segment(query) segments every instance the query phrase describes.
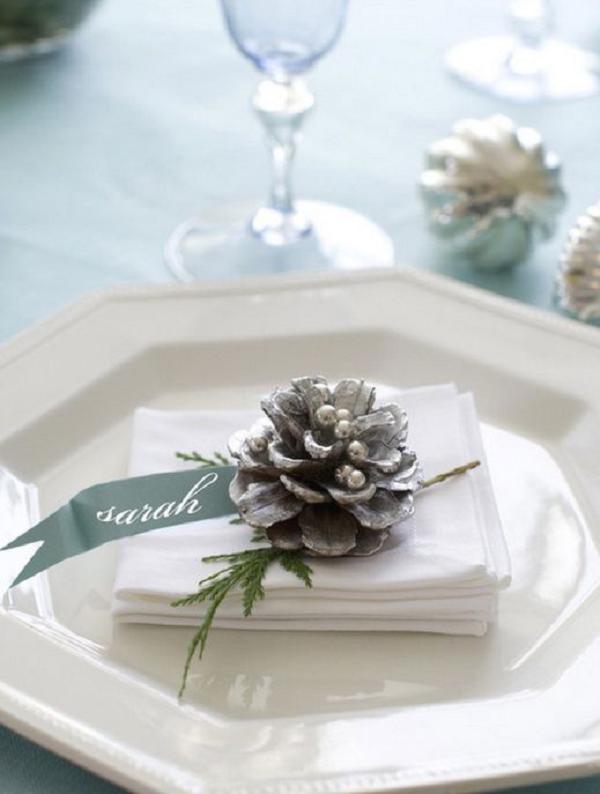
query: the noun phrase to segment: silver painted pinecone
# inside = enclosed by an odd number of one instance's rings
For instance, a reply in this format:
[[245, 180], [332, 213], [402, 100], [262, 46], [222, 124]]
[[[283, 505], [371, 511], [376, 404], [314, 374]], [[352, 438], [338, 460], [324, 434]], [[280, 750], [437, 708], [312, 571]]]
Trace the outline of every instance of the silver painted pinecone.
[[242, 517], [252, 527], [263, 529], [272, 545], [284, 549], [303, 549], [316, 556], [369, 555], [379, 550], [387, 538], [391, 526], [413, 514], [413, 494], [422, 483], [422, 472], [415, 454], [406, 447], [408, 421], [406, 413], [395, 403], [375, 407], [375, 388], [362, 380], [344, 379], [331, 389], [323, 377], [302, 377], [293, 380], [289, 387], [275, 390], [260, 403], [265, 416], [248, 431], [239, 431], [229, 441], [229, 451], [238, 463], [238, 471], [230, 487], [230, 494]]
[[426, 167], [421, 176], [420, 187], [430, 229], [437, 236], [449, 242], [478, 268], [493, 270], [516, 264], [525, 259], [536, 241], [550, 238], [555, 230], [557, 217], [564, 207], [565, 195], [561, 183], [560, 163], [555, 154], [546, 151], [539, 133], [532, 129], [518, 127], [506, 116], [497, 115], [482, 119], [463, 119], [455, 125], [450, 136], [431, 145], [427, 153]]
[[586, 321], [600, 321], [600, 202], [590, 208], [579, 218], [569, 233], [567, 242], [561, 257], [557, 281], [557, 291], [560, 304], [567, 311]]

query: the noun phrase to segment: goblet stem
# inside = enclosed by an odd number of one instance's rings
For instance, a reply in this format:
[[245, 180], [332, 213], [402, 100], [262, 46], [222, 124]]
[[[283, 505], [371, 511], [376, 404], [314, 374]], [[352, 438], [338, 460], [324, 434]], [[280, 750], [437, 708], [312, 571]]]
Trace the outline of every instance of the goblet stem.
[[549, 0], [512, 0], [509, 5], [509, 20], [515, 39], [515, 45], [509, 57], [508, 66], [513, 73], [525, 76], [533, 76], [542, 71], [543, 48], [546, 43], [552, 27], [552, 14]]
[[291, 184], [291, 171], [302, 124], [314, 104], [314, 97], [301, 79], [278, 82], [271, 80], [261, 81], [253, 98], [253, 108], [264, 126], [272, 164], [272, 183], [268, 202], [252, 217], [251, 231], [268, 245], [283, 245], [291, 243], [310, 232], [310, 222], [295, 208]]

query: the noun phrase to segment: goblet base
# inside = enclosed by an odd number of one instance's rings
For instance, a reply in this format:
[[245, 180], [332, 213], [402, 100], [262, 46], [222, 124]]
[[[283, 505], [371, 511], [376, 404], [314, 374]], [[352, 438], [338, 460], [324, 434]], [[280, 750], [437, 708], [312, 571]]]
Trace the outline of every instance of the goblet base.
[[562, 100], [587, 97], [600, 92], [600, 61], [597, 56], [558, 40], [550, 39], [538, 49], [528, 48], [518, 45], [516, 39], [509, 36], [493, 36], [462, 42], [446, 53], [446, 65], [451, 74], [463, 82], [486, 93], [518, 102], [532, 102], [546, 100]]
[[377, 267], [391, 267], [394, 263], [393, 243], [384, 231], [370, 220], [352, 210], [318, 201], [298, 201], [297, 206], [298, 214], [310, 221], [310, 227], [293, 242], [284, 245], [278, 240], [270, 244], [264, 236], [258, 237], [252, 227], [252, 221], [241, 222], [240, 218], [248, 218], [252, 212], [243, 212], [240, 207], [223, 208], [209, 216], [193, 218], [177, 226], [165, 245], [165, 259], [167, 266], [177, 279], [185, 281], [237, 278], [254, 275], [264, 275], [325, 269], [352, 270]]

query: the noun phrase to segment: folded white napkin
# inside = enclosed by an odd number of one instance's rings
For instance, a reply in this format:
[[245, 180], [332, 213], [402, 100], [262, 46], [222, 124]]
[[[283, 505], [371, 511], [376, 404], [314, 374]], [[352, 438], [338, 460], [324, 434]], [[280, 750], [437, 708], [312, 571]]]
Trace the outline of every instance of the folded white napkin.
[[[509, 560], [485, 460], [474, 403], [471, 394], [458, 395], [453, 385], [398, 391], [383, 387], [377, 389], [379, 402], [396, 401], [406, 408], [409, 418], [409, 446], [418, 453], [427, 478], [477, 458], [483, 466], [417, 494], [415, 516], [397, 525], [382, 550], [371, 557], [308, 560], [313, 572], [313, 589], [307, 590], [294, 576], [276, 565], [270, 568], [265, 582], [266, 598], [256, 605], [253, 615], [243, 619], [239, 595], [228, 596], [218, 612], [214, 627], [273, 629], [332, 630], [407, 630], [482, 635], [495, 615], [497, 592], [511, 581]], [[222, 564], [201, 562], [205, 556], [243, 550], [251, 545], [247, 526], [230, 524], [228, 518], [218, 518], [152, 532], [121, 541], [114, 592], [113, 610], [115, 621], [172, 625], [197, 625], [204, 607], [172, 608], [170, 602], [196, 590], [198, 580], [216, 571]], [[158, 411], [143, 408], [136, 410], [129, 473], [133, 476], [193, 467], [176, 459], [175, 451], [197, 449], [207, 455], [226, 449], [227, 438], [236, 430], [249, 427], [259, 414], [254, 411]]]

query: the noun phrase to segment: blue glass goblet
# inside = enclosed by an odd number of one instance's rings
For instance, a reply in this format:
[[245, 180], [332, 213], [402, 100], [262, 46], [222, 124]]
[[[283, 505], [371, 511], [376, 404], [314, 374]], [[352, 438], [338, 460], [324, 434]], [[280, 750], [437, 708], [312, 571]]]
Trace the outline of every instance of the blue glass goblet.
[[553, 12], [550, 0], [511, 0], [506, 4], [511, 34], [490, 36], [464, 41], [453, 47], [446, 55], [446, 65], [451, 74], [467, 85], [500, 98], [523, 103], [581, 98], [595, 95], [600, 92], [600, 60], [596, 54], [586, 51], [553, 36]]
[[393, 247], [389, 238], [378, 226], [352, 210], [317, 201], [294, 201], [291, 184], [291, 169], [303, 121], [313, 108], [314, 98], [301, 77], [336, 43], [345, 20], [349, 0], [220, 0], [227, 29], [240, 52], [252, 62], [263, 75], [253, 98], [253, 108], [264, 127], [272, 164], [272, 182], [268, 200], [245, 221], [232, 211], [219, 212], [220, 222], [209, 223], [207, 218], [193, 218], [179, 225], [168, 240], [165, 251], [167, 265], [180, 280], [191, 280], [329, 267], [350, 269], [393, 265]]

